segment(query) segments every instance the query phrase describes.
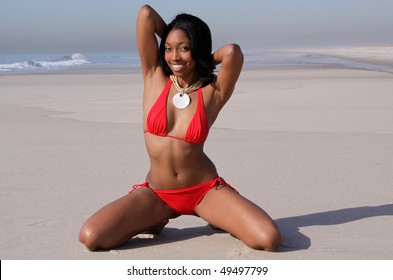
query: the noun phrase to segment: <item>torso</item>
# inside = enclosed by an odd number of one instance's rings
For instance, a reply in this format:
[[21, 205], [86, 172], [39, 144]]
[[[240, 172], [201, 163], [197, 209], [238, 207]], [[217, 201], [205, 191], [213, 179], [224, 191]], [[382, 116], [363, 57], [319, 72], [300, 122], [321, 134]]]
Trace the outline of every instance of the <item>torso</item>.
[[[145, 133], [145, 141], [151, 164], [146, 180], [152, 188], [159, 189], [177, 189], [187, 187], [205, 182], [214, 179], [217, 175], [217, 170], [213, 163], [206, 155], [203, 150], [204, 144], [192, 144], [180, 139], [169, 137], [155, 135], [151, 133]], [[167, 134], [181, 138], [185, 135], [189, 125], [195, 113], [198, 100], [198, 95], [197, 91], [190, 93], [191, 103], [187, 108], [180, 110], [174, 107], [171, 101], [177, 91], [172, 85], [169, 92], [167, 102]], [[144, 112], [144, 129], [146, 129], [146, 121], [150, 110], [163, 90], [167, 82], [168, 77], [159, 74], [159, 78], [155, 77], [153, 81], [148, 85], [145, 84], [145, 88], [143, 104]], [[202, 89], [205, 110], [209, 125], [210, 127], [217, 116], [218, 112], [214, 112], [209, 108], [218, 108], [212, 105], [213, 100], [212, 96], [214, 92], [209, 85]]]

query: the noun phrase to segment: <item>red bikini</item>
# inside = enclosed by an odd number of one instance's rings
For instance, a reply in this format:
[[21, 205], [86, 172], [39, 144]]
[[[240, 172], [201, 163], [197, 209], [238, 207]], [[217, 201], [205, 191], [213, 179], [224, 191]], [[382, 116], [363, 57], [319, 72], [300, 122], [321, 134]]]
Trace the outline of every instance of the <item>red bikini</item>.
[[191, 121], [184, 137], [179, 137], [167, 134], [167, 101], [172, 82], [171, 79], [169, 79], [164, 89], [159, 97], [155, 103], [150, 110], [147, 117], [146, 124], [146, 128], [145, 133], [151, 133], [158, 136], [169, 137], [182, 140], [192, 144], [201, 144], [205, 141], [207, 136], [209, 132], [209, 126], [205, 111], [203, 97], [202, 92], [202, 88], [198, 89], [198, 101], [196, 111]]
[[[167, 134], [167, 101], [172, 82], [170, 78], [164, 89], [150, 110], [147, 117], [145, 133], [149, 133], [164, 137], [170, 137], [176, 139], [185, 141], [192, 144], [202, 144], [206, 139], [209, 132], [209, 126], [205, 111], [203, 98], [202, 89], [198, 89], [198, 101], [196, 111], [191, 121], [184, 137], [179, 137]], [[232, 187], [221, 178], [217, 176], [216, 179], [193, 186], [172, 190], [159, 190], [151, 188], [148, 182], [141, 184], [134, 185], [130, 193], [141, 187], [146, 187], [150, 189], [161, 199], [177, 213], [183, 215], [193, 215], [196, 207], [208, 191], [216, 186], [222, 185], [230, 188], [237, 192], [237, 190]]]
[[137, 189], [141, 187], [147, 187], [150, 189], [161, 199], [177, 213], [183, 215], [194, 215], [194, 211], [197, 206], [202, 199], [209, 190], [215, 187], [220, 185], [232, 188], [236, 192], [238, 191], [232, 187], [227, 183], [220, 177], [218, 177], [213, 180], [193, 186], [174, 190], [161, 190], [153, 189], [150, 187], [148, 182], [141, 184], [134, 185], [132, 190], [128, 193], [131, 193]]

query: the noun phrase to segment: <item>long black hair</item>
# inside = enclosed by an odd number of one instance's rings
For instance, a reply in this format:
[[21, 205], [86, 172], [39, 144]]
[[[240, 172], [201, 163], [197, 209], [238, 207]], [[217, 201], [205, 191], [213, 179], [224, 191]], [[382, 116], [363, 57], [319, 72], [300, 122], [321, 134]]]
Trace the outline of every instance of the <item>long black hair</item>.
[[183, 13], [176, 16], [174, 20], [166, 26], [161, 40], [159, 52], [160, 52], [160, 61], [166, 75], [170, 75], [173, 74], [170, 68], [165, 61], [165, 41], [170, 31], [174, 29], [179, 29], [183, 31], [190, 40], [190, 49], [192, 57], [196, 62], [197, 66], [198, 78], [203, 82], [203, 86], [210, 84], [216, 77], [213, 72], [215, 66], [212, 57], [212, 41], [210, 29], [207, 24], [198, 17], [188, 14]]

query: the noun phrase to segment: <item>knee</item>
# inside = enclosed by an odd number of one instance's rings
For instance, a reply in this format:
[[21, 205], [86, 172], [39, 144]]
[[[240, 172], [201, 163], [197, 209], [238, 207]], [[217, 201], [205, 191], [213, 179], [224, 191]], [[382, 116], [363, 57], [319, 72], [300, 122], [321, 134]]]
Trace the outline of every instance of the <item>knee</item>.
[[247, 246], [253, 249], [258, 250], [263, 250], [267, 251], [272, 252], [276, 251], [282, 244], [283, 240], [282, 236], [278, 230], [276, 229], [272, 229], [268, 231], [265, 231], [257, 232], [254, 237], [246, 242], [245, 242]]
[[99, 236], [96, 229], [92, 226], [88, 224], [85, 224], [81, 229], [79, 235], [79, 239], [80, 243], [84, 244], [88, 250], [93, 251], [99, 249]]

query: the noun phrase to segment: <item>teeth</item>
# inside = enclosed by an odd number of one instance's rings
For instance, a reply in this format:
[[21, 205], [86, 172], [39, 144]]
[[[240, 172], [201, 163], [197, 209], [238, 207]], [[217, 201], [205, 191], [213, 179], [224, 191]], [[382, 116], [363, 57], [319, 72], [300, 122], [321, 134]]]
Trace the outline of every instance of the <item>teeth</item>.
[[175, 70], [179, 70], [184, 66], [182, 65], [172, 65], [172, 66]]

